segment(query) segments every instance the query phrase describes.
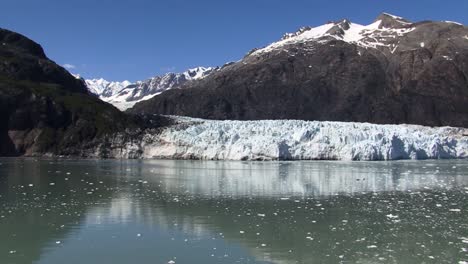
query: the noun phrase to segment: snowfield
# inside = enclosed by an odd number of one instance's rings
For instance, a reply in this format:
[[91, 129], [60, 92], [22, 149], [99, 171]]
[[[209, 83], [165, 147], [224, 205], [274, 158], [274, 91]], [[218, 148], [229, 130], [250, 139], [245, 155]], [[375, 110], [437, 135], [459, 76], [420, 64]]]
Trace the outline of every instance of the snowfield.
[[[104, 101], [114, 105], [122, 111], [132, 107], [139, 102], [151, 99], [153, 97], [158, 95], [167, 90], [180, 87], [182, 85], [187, 82], [202, 79], [219, 69], [216, 67], [198, 67], [189, 69], [181, 73], [167, 73], [163, 75], [153, 77], [144, 81], [140, 81], [133, 83], [128, 81], [118, 82], [110, 82], [104, 79], [92, 79], [84, 80], [89, 91], [97, 96]], [[81, 76], [74, 74], [75, 78], [81, 79]]]
[[[256, 55], [273, 51], [279, 49], [284, 49], [286, 45], [315, 41], [324, 44], [334, 39], [357, 45], [364, 48], [371, 48], [386, 47], [392, 50], [396, 49], [397, 45], [393, 43], [388, 43], [389, 39], [391, 41], [398, 37], [402, 37], [416, 29], [415, 27], [410, 27], [411, 23], [405, 22], [403, 18], [388, 14], [385, 14], [396, 20], [401, 26], [401, 28], [386, 28], [382, 26], [382, 20], [378, 20], [371, 24], [367, 25], [356, 24], [346, 20], [339, 22], [333, 22], [313, 28], [301, 28], [298, 32], [285, 34], [281, 40], [273, 43], [252, 53], [252, 54]], [[334, 28], [339, 28], [342, 32], [342, 34], [332, 34]]]
[[433, 128], [415, 125], [380, 125], [365, 123], [286, 120], [242, 121], [221, 121], [197, 119], [182, 117], [171, 117], [177, 119], [177, 124], [166, 128], [160, 133], [152, 135], [146, 134], [141, 141], [128, 143], [111, 151], [111, 156], [122, 158], [200, 159], [221, 160], [357, 160], [437, 159], [468, 158], [468, 129], [448, 127]]

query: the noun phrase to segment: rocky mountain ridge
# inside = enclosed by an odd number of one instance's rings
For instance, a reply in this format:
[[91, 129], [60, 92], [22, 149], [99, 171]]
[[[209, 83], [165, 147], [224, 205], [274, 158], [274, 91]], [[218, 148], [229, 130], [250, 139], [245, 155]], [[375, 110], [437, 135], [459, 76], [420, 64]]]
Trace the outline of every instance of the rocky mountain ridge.
[[96, 79], [84, 79], [80, 77], [82, 76], [76, 75], [74, 76], [78, 78], [78, 79], [82, 79], [84, 81], [90, 92], [100, 97], [101, 98], [105, 98], [113, 96], [126, 87], [132, 84], [131, 82], [126, 80], [121, 82], [115, 81], [110, 82], [102, 78]]
[[434, 126], [455, 126], [468, 127], [468, 39], [468, 27], [452, 22], [423, 21], [414, 23], [403, 18], [383, 13], [370, 25], [359, 25], [348, 20], [334, 21], [318, 27], [306, 27], [293, 34], [288, 34], [278, 41], [263, 48], [251, 50], [242, 60], [225, 67], [203, 79], [186, 84], [179, 89], [165, 92], [149, 100], [137, 104], [129, 111], [135, 113], [166, 114], [215, 119], [257, 120], [262, 119], [287, 119], [347, 121], [396, 124], [407, 123]]
[[118, 82], [110, 82], [101, 78], [99, 79], [90, 79], [84, 80], [90, 92], [98, 96], [102, 100], [112, 104], [121, 110], [125, 110], [131, 107], [135, 104], [142, 101], [147, 100], [167, 90], [177, 88], [187, 82], [202, 79], [219, 69], [216, 67], [198, 67], [191, 69], [189, 69], [181, 73], [167, 73], [163, 75], [153, 77], [144, 81], [139, 81], [132, 83], [128, 81]]

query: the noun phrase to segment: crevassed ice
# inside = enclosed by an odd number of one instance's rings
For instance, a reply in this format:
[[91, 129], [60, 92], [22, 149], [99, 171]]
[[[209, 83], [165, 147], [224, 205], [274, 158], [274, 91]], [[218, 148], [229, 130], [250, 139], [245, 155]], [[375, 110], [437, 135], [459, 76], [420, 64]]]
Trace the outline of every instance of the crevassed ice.
[[434, 128], [415, 125], [380, 125], [365, 123], [285, 120], [243, 121], [218, 121], [175, 117], [179, 124], [164, 129], [160, 134], [146, 135], [141, 142], [128, 143], [125, 147], [116, 151], [112, 156], [119, 157], [160, 158], [239, 160], [312, 159], [349, 160], [381, 160], [414, 159], [468, 158], [468, 129], [448, 127], [440, 127]]

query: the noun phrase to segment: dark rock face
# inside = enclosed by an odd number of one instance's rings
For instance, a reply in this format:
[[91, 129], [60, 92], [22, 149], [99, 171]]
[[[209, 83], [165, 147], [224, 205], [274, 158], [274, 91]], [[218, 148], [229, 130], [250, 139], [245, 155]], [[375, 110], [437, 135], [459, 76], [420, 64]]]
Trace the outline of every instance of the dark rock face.
[[408, 123], [435, 126], [455, 126], [468, 127], [468, 28], [453, 23], [439, 22], [428, 22], [412, 23], [383, 13], [377, 20], [381, 22], [373, 30], [361, 31], [362, 39], [351, 41], [344, 36], [356, 27], [345, 20], [331, 25], [327, 34], [307, 41], [287, 41], [307, 32], [311, 28], [303, 28], [298, 33], [285, 36], [280, 47], [253, 50], [243, 60], [227, 66], [199, 81], [193, 82], [180, 89], [170, 90], [149, 100], [137, 104], [130, 111], [134, 113], [150, 113], [180, 115], [213, 119], [232, 119], [247, 120], [270, 119], [292, 119], [350, 121], [381, 123]]
[[40, 45], [21, 35], [4, 29], [0, 29], [0, 73], [3, 78], [18, 80], [27, 80], [32, 82], [51, 83], [57, 84], [63, 86], [65, 90], [76, 92], [87, 93], [87, 89], [84, 85], [82, 81], [78, 80], [71, 75], [63, 68], [48, 59]]
[[83, 82], [75, 78], [62, 68], [46, 57], [40, 45], [23, 36], [7, 30], [0, 29], [0, 156], [33, 155], [45, 153], [71, 155], [79, 154], [83, 148], [89, 147], [94, 142], [101, 140], [105, 135], [137, 126], [137, 121], [122, 113], [112, 106], [88, 94], [87, 89]]

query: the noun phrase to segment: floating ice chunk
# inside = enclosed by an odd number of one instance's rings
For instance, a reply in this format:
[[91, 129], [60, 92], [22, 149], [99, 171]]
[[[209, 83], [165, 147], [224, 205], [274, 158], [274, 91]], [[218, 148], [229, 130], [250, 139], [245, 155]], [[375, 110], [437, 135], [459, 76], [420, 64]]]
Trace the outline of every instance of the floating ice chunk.
[[389, 214], [385, 216], [390, 219], [395, 219], [400, 217], [397, 215], [396, 215]]

